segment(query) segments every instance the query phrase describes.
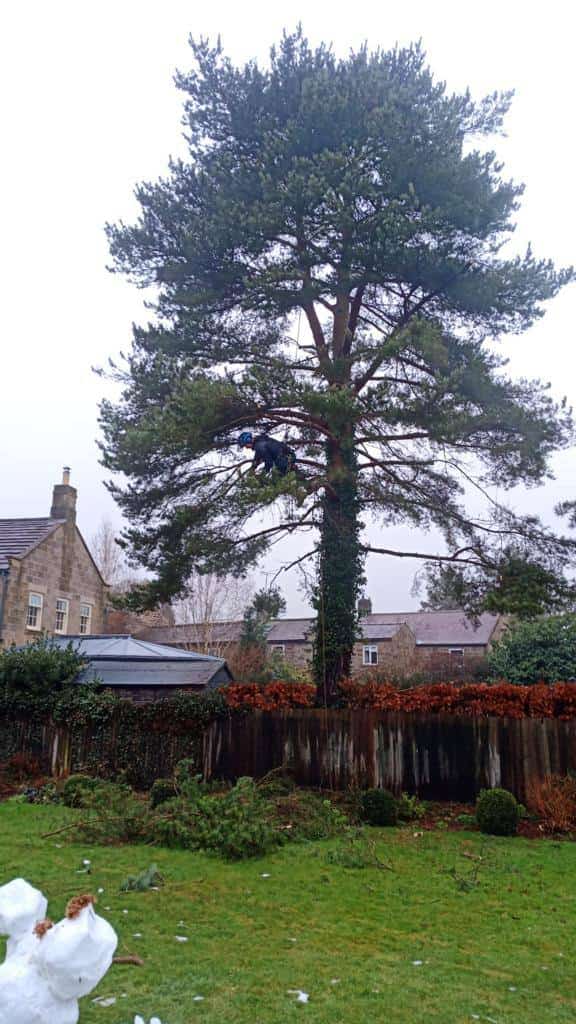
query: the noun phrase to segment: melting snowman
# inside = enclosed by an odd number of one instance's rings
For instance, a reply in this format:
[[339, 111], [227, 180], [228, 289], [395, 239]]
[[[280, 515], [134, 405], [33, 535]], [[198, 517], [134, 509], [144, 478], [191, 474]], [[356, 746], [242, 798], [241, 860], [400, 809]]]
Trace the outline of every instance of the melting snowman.
[[44, 895], [23, 879], [16, 879], [0, 888], [0, 935], [8, 936], [5, 962], [0, 965], [0, 1024], [77, 1024], [79, 1016], [78, 999], [88, 994], [102, 979], [111, 965], [118, 939], [112, 927], [94, 912], [94, 897], [87, 895], [76, 897], [69, 902], [64, 919], [55, 925], [46, 918], [47, 902]]

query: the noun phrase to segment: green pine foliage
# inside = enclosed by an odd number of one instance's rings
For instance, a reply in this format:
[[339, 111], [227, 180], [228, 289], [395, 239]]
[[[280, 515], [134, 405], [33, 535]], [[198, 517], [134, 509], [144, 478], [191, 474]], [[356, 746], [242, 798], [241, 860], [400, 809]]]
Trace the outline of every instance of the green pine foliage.
[[[140, 216], [135, 223], [108, 226], [114, 270], [155, 293], [149, 324], [135, 327], [131, 353], [112, 373], [122, 386], [121, 399], [101, 404], [103, 465], [129, 482], [109, 485], [130, 525], [122, 542], [153, 578], [133, 591], [129, 601], [139, 609], [181, 594], [191, 572], [243, 573], [275, 543], [288, 541], [298, 530], [311, 535], [306, 557], [315, 565], [315, 669], [321, 703], [335, 701], [338, 680], [348, 673], [366, 553], [421, 555], [416, 549], [369, 548], [362, 537], [363, 516], [385, 527], [399, 522], [415, 533], [433, 527], [445, 536], [448, 558], [491, 580], [505, 543], [513, 543], [555, 579], [573, 556], [573, 542], [556, 537], [534, 519], [497, 507], [490, 519], [469, 514], [464, 500], [472, 465], [482, 485], [497, 482], [501, 489], [545, 479], [550, 455], [572, 439], [571, 415], [539, 381], [511, 380], [487, 339], [525, 332], [573, 275], [526, 251], [522, 256], [506, 250], [523, 188], [507, 178], [487, 139], [500, 133], [512, 96], [496, 93], [474, 102], [469, 93], [452, 94], [432, 76], [420, 46], [369, 51], [367, 46], [341, 60], [324, 44], [313, 50], [299, 29], [272, 50], [269, 65], [234, 66], [218, 46], [192, 40], [193, 68], [176, 76], [185, 100], [187, 158], [172, 162], [164, 179], [137, 188]], [[236, 442], [244, 428], [284, 437], [298, 453], [296, 472], [261, 478]]]
[[172, 799], [177, 795], [176, 790], [176, 785], [174, 779], [166, 778], [155, 780], [150, 791], [150, 799], [151, 807], [154, 808], [167, 801]]
[[95, 790], [103, 784], [101, 780], [95, 777], [80, 773], [74, 773], [67, 778], [60, 788], [60, 799], [67, 807], [83, 807], [91, 797]]
[[511, 626], [493, 646], [488, 657], [489, 668], [494, 677], [520, 684], [544, 682], [551, 683], [576, 679], [576, 614], [566, 614], [561, 616], [546, 617], [534, 621], [518, 622]]
[[243, 649], [258, 647], [265, 648], [268, 630], [272, 622], [286, 610], [286, 603], [278, 588], [272, 587], [262, 589], [257, 592], [244, 612], [242, 628], [240, 639], [240, 645]]
[[576, 587], [572, 579], [565, 577], [563, 571], [571, 544], [565, 546], [561, 541], [553, 551], [549, 545], [545, 548], [543, 560], [540, 553], [527, 547], [507, 546], [489, 564], [458, 567], [449, 563], [435, 564], [429, 563], [416, 580], [416, 591], [424, 584], [426, 593], [421, 605], [426, 610], [437, 610], [466, 608], [473, 617], [485, 612], [503, 613], [527, 621], [548, 612], [559, 612], [573, 609], [576, 604]]

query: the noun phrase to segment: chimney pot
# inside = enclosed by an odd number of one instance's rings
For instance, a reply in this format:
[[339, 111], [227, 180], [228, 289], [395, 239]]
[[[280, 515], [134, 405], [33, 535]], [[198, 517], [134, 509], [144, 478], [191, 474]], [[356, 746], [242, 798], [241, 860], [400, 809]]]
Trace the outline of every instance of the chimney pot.
[[63, 473], [62, 484], [66, 486], [70, 486], [70, 467], [66, 466], [63, 469]]

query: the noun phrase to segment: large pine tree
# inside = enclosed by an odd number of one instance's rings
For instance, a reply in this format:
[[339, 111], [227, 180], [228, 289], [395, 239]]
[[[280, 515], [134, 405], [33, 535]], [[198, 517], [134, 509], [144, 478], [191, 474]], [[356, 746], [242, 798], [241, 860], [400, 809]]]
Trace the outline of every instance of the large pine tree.
[[[366, 552], [410, 555], [363, 543], [361, 516], [383, 526], [405, 522], [417, 532], [434, 526], [447, 541], [441, 557], [481, 573], [501, 560], [502, 541], [554, 571], [571, 556], [571, 542], [553, 537], [531, 516], [516, 517], [499, 506], [483, 520], [466, 512], [465, 491], [468, 485], [508, 487], [545, 478], [550, 453], [571, 440], [571, 415], [553, 402], [541, 382], [510, 380], [487, 341], [527, 330], [572, 274], [532, 255], [505, 255], [522, 187], [506, 179], [495, 154], [478, 141], [499, 132], [511, 95], [497, 93], [475, 103], [468, 93], [453, 96], [431, 75], [420, 47], [369, 52], [366, 47], [340, 60], [325, 46], [312, 50], [299, 30], [273, 48], [269, 65], [235, 67], [218, 46], [191, 41], [194, 70], [176, 77], [185, 98], [187, 161], [173, 161], [166, 179], [139, 187], [140, 220], [108, 227], [115, 269], [156, 292], [150, 325], [135, 328], [131, 354], [118, 374], [124, 385], [121, 401], [102, 405], [104, 465], [127, 476], [128, 486], [112, 488], [130, 524], [124, 536], [132, 556], [155, 577], [132, 598], [144, 606], [180, 594], [191, 571], [243, 572], [274, 543], [309, 530], [316, 571], [315, 665], [322, 700], [329, 701], [349, 668]], [[299, 473], [264, 481], [252, 473], [236, 439], [243, 428], [287, 437], [299, 456]]]

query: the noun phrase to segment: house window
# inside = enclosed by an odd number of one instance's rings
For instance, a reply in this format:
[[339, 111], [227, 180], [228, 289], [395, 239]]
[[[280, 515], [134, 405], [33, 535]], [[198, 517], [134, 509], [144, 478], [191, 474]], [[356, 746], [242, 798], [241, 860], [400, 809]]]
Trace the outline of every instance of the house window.
[[90, 632], [92, 612], [92, 606], [88, 604], [80, 604], [80, 634], [89, 634]]
[[448, 652], [450, 665], [453, 671], [460, 673], [464, 671], [464, 652], [463, 648], [450, 648]]
[[275, 645], [271, 645], [271, 650], [274, 655], [281, 657], [285, 656], [285, 644], [277, 644]]
[[67, 633], [69, 609], [69, 602], [65, 599], [56, 599], [55, 633], [63, 634]]
[[374, 666], [378, 665], [378, 645], [363, 645], [363, 666]]
[[26, 628], [34, 630], [40, 630], [41, 628], [43, 601], [42, 595], [34, 593], [30, 593], [28, 603], [26, 623]]

